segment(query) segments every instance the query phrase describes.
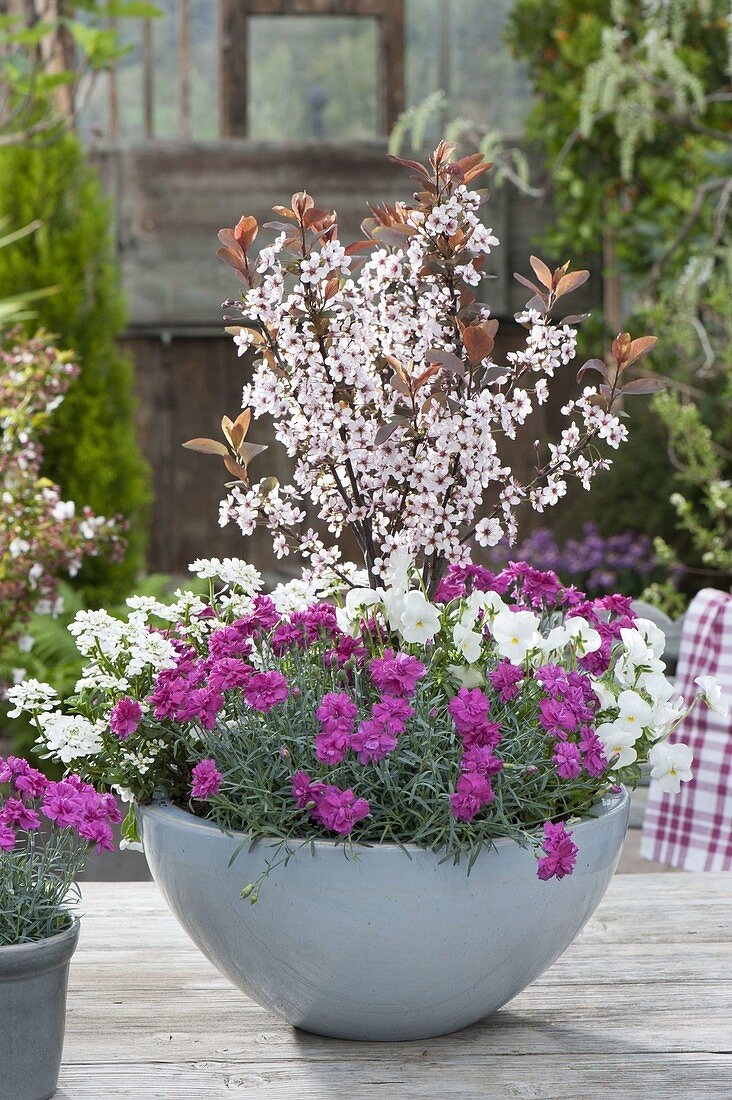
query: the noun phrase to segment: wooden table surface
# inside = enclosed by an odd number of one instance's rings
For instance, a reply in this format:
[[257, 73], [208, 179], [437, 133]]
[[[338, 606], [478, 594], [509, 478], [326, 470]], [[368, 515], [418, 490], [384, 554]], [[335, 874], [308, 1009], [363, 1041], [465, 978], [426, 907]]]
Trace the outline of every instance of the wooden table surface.
[[732, 874], [617, 875], [595, 917], [565, 955], [539, 980], [489, 1020], [442, 1039], [396, 1044], [366, 1044], [324, 1039], [292, 1029], [245, 998], [208, 963], [179, 928], [153, 883], [85, 883], [81, 943], [72, 964], [64, 1061], [57, 1100], [207, 1100], [250, 1096], [266, 1100], [499, 1100], [503, 1098], [585, 1100], [602, 1097], [729, 1100], [732, 1096]]

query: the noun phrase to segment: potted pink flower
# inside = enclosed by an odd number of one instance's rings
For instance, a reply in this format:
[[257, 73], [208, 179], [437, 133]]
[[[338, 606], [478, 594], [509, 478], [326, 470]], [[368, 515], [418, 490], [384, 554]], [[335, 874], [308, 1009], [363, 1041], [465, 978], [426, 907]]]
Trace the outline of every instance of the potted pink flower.
[[[364, 240], [344, 248], [335, 218], [302, 192], [277, 211], [274, 242], [251, 254], [259, 226], [251, 216], [221, 234], [222, 252], [245, 284], [229, 331], [254, 364], [241, 415], [223, 421], [226, 443], [196, 439], [188, 445], [223, 457], [231, 478], [220, 516], [248, 535], [261, 525], [270, 531], [276, 556], [301, 555], [303, 575], [265, 595], [258, 572], [240, 559], [203, 559], [190, 567], [211, 586], [207, 600], [182, 590], [173, 606], [132, 598], [126, 621], [84, 611], [70, 628], [88, 665], [65, 712], [40, 702], [38, 685], [18, 685], [11, 693], [18, 709], [32, 714], [43, 750], [133, 801], [125, 826], [128, 843], [142, 838], [151, 869], [180, 922], [210, 959], [244, 991], [295, 1025], [329, 1035], [371, 1039], [412, 1039], [451, 1031], [496, 1010], [564, 951], [597, 905], [615, 869], [628, 820], [628, 793], [646, 759], [680, 782], [690, 775], [664, 747], [689, 709], [663, 674], [663, 635], [619, 594], [591, 600], [553, 575], [516, 562], [497, 573], [471, 561], [471, 547], [516, 538], [519, 505], [542, 511], [561, 500], [572, 477], [587, 487], [628, 433], [616, 407], [620, 397], [652, 388], [627, 372], [655, 341], [622, 334], [613, 343], [613, 366], [592, 359], [579, 370], [599, 377], [564, 406], [565, 427], [536, 454], [535, 472], [520, 482], [504, 451], [574, 358], [577, 317], [555, 315], [558, 302], [587, 276], [532, 259], [531, 301], [518, 320], [527, 330], [526, 348], [494, 362], [496, 323], [475, 294], [496, 239], [478, 216], [485, 194], [472, 186], [485, 168], [478, 155], [453, 162], [442, 144], [427, 166], [409, 163], [420, 187], [413, 203], [373, 209]], [[295, 461], [292, 484], [250, 477], [249, 467], [264, 448], [248, 439], [250, 423], [264, 414], [274, 418], [276, 437]], [[342, 535], [354, 536], [363, 561], [344, 560]], [[309, 500], [321, 518], [315, 531], [304, 508]]]
[[16, 1100], [46, 1100], [56, 1091], [64, 1037], [66, 991], [70, 961], [78, 941], [79, 921], [70, 907], [76, 892], [75, 879], [92, 844], [99, 850], [112, 848], [112, 825], [121, 819], [114, 796], [99, 792], [74, 774], [58, 782], [50, 781], [24, 759], [13, 756], [0, 760], [0, 1018], [0, 1063], [2, 1067], [3, 1094]]

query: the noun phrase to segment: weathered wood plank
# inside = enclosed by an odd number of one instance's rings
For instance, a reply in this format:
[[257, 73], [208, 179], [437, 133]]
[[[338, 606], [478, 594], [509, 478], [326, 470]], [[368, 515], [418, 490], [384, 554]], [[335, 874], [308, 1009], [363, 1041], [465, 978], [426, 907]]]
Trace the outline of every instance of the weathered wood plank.
[[630, 1099], [643, 1096], [651, 1100], [720, 1100], [732, 1090], [732, 1058], [711, 1054], [683, 1056], [637, 1052], [630, 1058], [625, 1053], [567, 1061], [563, 1055], [527, 1055], [521, 1059], [490, 1056], [479, 1064], [467, 1063], [459, 1067], [443, 1065], [425, 1054], [418, 1063], [404, 1067], [398, 1059], [386, 1058], [369, 1067], [341, 1062], [338, 1047], [330, 1064], [287, 1066], [260, 1060], [250, 1066], [230, 1062], [65, 1066], [62, 1072], [62, 1088], [55, 1100], [99, 1100], [102, 1085], [105, 1100], [125, 1100], [132, 1097], [153, 1100], [210, 1100], [214, 1097], [256, 1096], [260, 1100], [340, 1100], [348, 1095], [356, 1100], [424, 1100], [431, 1097], [459, 1100], [513, 1100], [517, 1098], [581, 1100], [610, 1096]]
[[84, 883], [84, 932], [71, 974], [67, 1039], [59, 1100], [140, 1097], [164, 1100], [208, 1100], [215, 1096], [256, 1096], [265, 1100], [318, 1100], [322, 1097], [415, 1100], [522, 1097], [586, 1100], [608, 1096], [717, 1100], [732, 1093], [732, 948], [730, 944], [731, 877], [720, 874], [616, 877], [603, 904], [583, 934], [551, 970], [494, 1017], [459, 1033], [426, 1042], [384, 1044], [337, 1042], [295, 1031], [253, 1004], [226, 982], [183, 935], [152, 883]]

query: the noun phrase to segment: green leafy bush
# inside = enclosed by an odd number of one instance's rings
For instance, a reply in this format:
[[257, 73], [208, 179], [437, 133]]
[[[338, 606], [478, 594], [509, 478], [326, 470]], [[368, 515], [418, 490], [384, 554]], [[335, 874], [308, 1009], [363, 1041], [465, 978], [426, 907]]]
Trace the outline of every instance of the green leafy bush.
[[42, 323], [62, 347], [73, 349], [82, 371], [58, 412], [46, 444], [45, 473], [79, 504], [105, 515], [120, 513], [130, 522], [128, 551], [124, 562], [111, 565], [98, 560], [85, 566], [78, 581], [92, 604], [120, 598], [143, 567], [146, 511], [150, 493], [148, 471], [137, 445], [134, 432], [133, 365], [114, 342], [125, 326], [125, 311], [110, 228], [110, 209], [96, 171], [87, 163], [77, 138], [69, 133], [46, 147], [11, 146], [0, 150], [0, 219], [7, 217], [12, 225], [23, 226], [40, 218], [39, 229], [0, 252], [0, 297], [35, 288], [59, 286], [58, 292], [44, 300], [37, 310]]

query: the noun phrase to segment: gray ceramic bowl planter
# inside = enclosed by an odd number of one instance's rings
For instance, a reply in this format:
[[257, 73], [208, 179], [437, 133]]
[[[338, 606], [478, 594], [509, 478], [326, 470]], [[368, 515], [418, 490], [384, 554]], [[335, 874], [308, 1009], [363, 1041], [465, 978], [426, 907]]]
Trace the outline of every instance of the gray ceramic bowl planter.
[[69, 929], [46, 939], [31, 943], [0, 947], [0, 1099], [5, 1100], [47, 1100], [54, 1095], [57, 1086], [64, 1039], [67, 985], [70, 960], [76, 948], [79, 934], [79, 922], [76, 918]]
[[202, 952], [235, 985], [265, 1008], [297, 1027], [323, 1035], [349, 1039], [393, 1041], [432, 1037], [460, 1029], [494, 1012], [533, 981], [564, 952], [597, 907], [615, 871], [627, 826], [630, 796], [625, 792], [604, 800], [596, 815], [571, 826], [579, 854], [574, 874], [560, 881], [538, 881], [534, 856], [507, 839], [479, 855], [468, 877], [464, 861], [456, 865], [420, 848], [411, 847], [408, 855], [390, 843], [358, 850], [358, 859], [346, 858], [343, 847], [324, 840], [299, 850], [286, 866], [278, 866], [265, 879], [256, 905], [240, 900], [241, 889], [259, 875], [272, 848], [269, 841], [243, 847], [230, 867], [229, 862], [243, 838], [165, 803], [139, 807], [145, 851], [153, 875], [177, 919]]

